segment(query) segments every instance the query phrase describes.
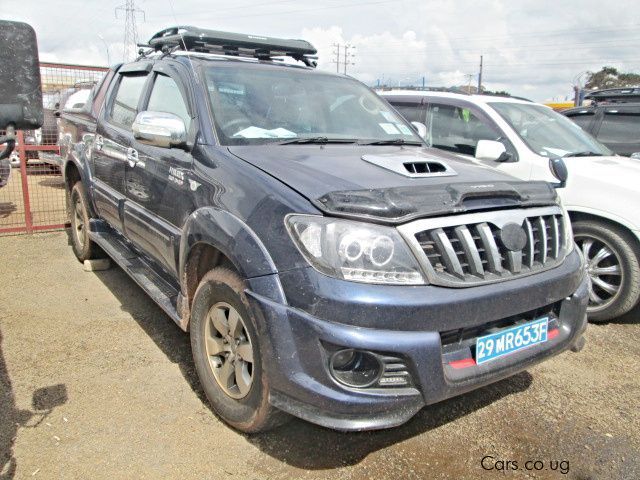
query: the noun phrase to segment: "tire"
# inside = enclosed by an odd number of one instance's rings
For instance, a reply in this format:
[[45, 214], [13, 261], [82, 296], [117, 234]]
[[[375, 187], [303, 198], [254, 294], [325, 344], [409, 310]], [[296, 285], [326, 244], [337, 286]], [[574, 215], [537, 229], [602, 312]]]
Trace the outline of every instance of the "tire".
[[[221, 419], [236, 429], [246, 433], [255, 433], [265, 431], [284, 423], [288, 417], [285, 413], [270, 405], [268, 401], [269, 390], [261, 341], [256, 320], [252, 314], [246, 298], [242, 279], [234, 271], [219, 267], [208, 272], [201, 281], [195, 293], [191, 311], [190, 334], [193, 359], [202, 386], [213, 410]], [[234, 332], [229, 328], [238, 324]], [[236, 345], [234, 349], [231, 345], [234, 338]], [[247, 389], [248, 377], [251, 381]]]
[[100, 247], [92, 241], [89, 236], [89, 221], [92, 217], [89, 208], [89, 202], [82, 182], [78, 180], [72, 188], [69, 197], [69, 210], [71, 229], [71, 244], [75, 255], [80, 262], [87, 260], [104, 257]]
[[637, 244], [628, 232], [617, 226], [602, 222], [590, 220], [580, 220], [572, 223], [575, 239], [585, 256], [586, 266], [589, 277], [589, 303], [587, 311], [589, 320], [595, 323], [608, 321], [624, 314], [631, 310], [637, 303], [640, 296], [640, 273], [639, 254]]

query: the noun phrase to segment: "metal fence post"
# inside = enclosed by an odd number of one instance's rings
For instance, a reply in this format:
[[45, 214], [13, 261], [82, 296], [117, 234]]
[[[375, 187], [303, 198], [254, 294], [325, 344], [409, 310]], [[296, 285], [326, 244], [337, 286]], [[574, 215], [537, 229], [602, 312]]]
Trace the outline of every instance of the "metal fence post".
[[22, 131], [17, 131], [18, 147], [18, 152], [20, 160], [21, 183], [23, 199], [24, 209], [25, 228], [27, 233], [32, 233], [33, 229], [33, 224], [28, 183], [27, 172], [27, 162], [25, 145], [24, 132]]

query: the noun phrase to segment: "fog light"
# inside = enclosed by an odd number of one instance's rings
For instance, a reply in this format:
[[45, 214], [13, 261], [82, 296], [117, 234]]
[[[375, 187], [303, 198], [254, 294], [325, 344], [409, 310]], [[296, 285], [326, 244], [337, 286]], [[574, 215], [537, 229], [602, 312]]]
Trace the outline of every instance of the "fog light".
[[340, 383], [349, 387], [364, 388], [372, 385], [378, 381], [382, 371], [382, 366], [380, 361], [377, 356], [369, 352], [351, 349], [344, 349], [336, 352], [331, 356], [329, 364], [331, 375]]

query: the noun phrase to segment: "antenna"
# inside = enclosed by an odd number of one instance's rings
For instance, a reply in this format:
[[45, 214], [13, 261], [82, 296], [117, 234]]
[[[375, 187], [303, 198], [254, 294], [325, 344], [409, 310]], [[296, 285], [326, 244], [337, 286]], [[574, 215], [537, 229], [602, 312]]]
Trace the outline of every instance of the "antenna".
[[118, 12], [124, 12], [125, 16], [125, 23], [123, 47], [123, 61], [126, 62], [136, 58], [137, 52], [138, 36], [136, 22], [136, 16], [141, 14], [143, 21], [146, 21], [145, 11], [135, 7], [135, 0], [126, 0], [125, 4], [119, 6], [115, 8], [115, 16], [118, 20]]

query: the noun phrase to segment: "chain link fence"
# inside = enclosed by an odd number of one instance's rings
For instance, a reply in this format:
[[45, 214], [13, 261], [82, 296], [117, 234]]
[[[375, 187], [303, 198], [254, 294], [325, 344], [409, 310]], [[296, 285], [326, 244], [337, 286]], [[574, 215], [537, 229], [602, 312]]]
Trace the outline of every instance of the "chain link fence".
[[0, 235], [30, 233], [35, 231], [60, 229], [66, 226], [67, 221], [64, 186], [61, 169], [62, 163], [59, 155], [57, 118], [61, 109], [79, 108], [84, 104], [92, 87], [101, 79], [108, 69], [104, 67], [46, 63], [41, 63], [40, 68], [43, 94], [44, 122], [40, 130], [18, 131], [16, 148], [10, 159], [11, 169], [1, 172], [0, 191]]

